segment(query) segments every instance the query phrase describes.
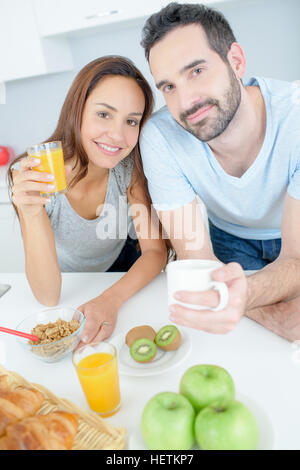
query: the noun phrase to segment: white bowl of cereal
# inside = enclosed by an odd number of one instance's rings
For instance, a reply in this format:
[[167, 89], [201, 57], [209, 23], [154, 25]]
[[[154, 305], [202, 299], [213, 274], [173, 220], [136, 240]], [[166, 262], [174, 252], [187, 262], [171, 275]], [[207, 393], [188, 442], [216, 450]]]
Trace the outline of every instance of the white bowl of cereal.
[[45, 362], [51, 363], [59, 361], [73, 351], [79, 344], [85, 323], [85, 318], [82, 312], [71, 308], [63, 307], [56, 307], [47, 309], [26, 317], [22, 322], [17, 325], [16, 330], [34, 335], [39, 338], [39, 342], [33, 342], [21, 337], [16, 337], [19, 344], [25, 349], [31, 353], [37, 358]]

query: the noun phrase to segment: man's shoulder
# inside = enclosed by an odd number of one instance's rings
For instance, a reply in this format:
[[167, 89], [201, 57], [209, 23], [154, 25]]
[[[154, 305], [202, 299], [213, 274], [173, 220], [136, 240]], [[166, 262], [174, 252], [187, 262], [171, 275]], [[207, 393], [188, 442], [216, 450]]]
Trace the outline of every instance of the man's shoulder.
[[292, 82], [269, 78], [257, 77], [252, 77], [246, 85], [258, 85], [261, 91], [267, 105], [272, 108], [274, 117], [278, 117], [279, 120], [289, 118], [296, 121], [298, 126], [300, 118], [299, 109], [300, 111], [300, 81], [296, 81]]
[[148, 121], [149, 122], [153, 123], [166, 122], [176, 123], [176, 122], [172, 116], [167, 106], [168, 105], [165, 105], [163, 106], [152, 114]]
[[167, 106], [163, 106], [162, 108], [153, 113], [144, 126], [141, 133], [141, 138], [144, 138], [148, 140], [161, 137], [162, 138], [169, 139], [171, 135], [175, 133], [177, 139], [185, 137], [186, 132], [176, 121], [171, 114]]
[[293, 141], [300, 144], [300, 136], [299, 132], [300, 118], [300, 82], [298, 81], [291, 82], [269, 78], [251, 78], [247, 85], [258, 85], [260, 88], [266, 104], [269, 117], [271, 117], [277, 131], [282, 130], [285, 136], [287, 131], [288, 132]]
[[298, 81], [291, 82], [272, 78], [262, 77], [251, 77], [244, 86], [259, 86], [264, 96], [269, 95], [270, 99], [272, 96], [274, 99], [279, 98], [285, 97], [292, 96], [299, 85], [300, 85]]

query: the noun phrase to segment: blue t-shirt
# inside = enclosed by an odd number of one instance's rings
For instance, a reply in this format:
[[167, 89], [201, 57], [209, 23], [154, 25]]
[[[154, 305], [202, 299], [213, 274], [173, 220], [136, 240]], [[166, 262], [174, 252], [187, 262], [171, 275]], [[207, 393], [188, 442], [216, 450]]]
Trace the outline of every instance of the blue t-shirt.
[[266, 133], [262, 147], [255, 161], [241, 177], [235, 177], [226, 173], [214, 156], [208, 144], [199, 140], [180, 126], [171, 115], [166, 106], [152, 115], [142, 131], [140, 145], [144, 169], [154, 207], [158, 210], [171, 210], [188, 204], [198, 195], [206, 206], [209, 218], [216, 227], [241, 238], [263, 240], [281, 238], [281, 225], [284, 200], [287, 193], [294, 198], [300, 200], [300, 114], [299, 91], [293, 83], [263, 78], [251, 78], [245, 86], [259, 86], [265, 102], [266, 110]]

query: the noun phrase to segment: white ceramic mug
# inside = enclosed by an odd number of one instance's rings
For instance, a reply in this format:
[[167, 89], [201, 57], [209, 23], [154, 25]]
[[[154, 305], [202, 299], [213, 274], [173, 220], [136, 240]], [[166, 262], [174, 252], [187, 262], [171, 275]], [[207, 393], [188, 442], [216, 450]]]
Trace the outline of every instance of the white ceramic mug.
[[[201, 310], [219, 311], [225, 308], [228, 302], [228, 289], [226, 284], [222, 282], [217, 282], [212, 279], [211, 272], [223, 266], [221, 262], [210, 260], [178, 260], [168, 264], [166, 269], [167, 273], [168, 297], [168, 305], [177, 304], [190, 308]], [[173, 297], [174, 293], [178, 291], [195, 291], [197, 292], [210, 290], [211, 289], [218, 290], [220, 297], [219, 305], [214, 308], [200, 305], [188, 304], [181, 302]]]

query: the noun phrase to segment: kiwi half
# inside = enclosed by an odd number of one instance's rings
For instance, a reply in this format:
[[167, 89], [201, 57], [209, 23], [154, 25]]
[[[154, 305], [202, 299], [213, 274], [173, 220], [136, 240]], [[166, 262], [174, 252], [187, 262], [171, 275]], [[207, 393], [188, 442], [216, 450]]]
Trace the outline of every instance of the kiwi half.
[[146, 338], [154, 342], [155, 336], [156, 338], [156, 332], [151, 326], [145, 325], [142, 326], [138, 326], [133, 328], [128, 332], [126, 336], [125, 341], [129, 348], [137, 339], [139, 339]]
[[159, 330], [155, 338], [155, 343], [162, 349], [166, 351], [172, 351], [178, 349], [181, 344], [182, 339], [180, 331], [178, 330], [176, 326], [172, 325], [166, 325]]
[[130, 354], [133, 359], [138, 362], [142, 363], [146, 363], [151, 361], [155, 356], [157, 351], [157, 347], [155, 343], [147, 338], [142, 338], [133, 342], [133, 343], [130, 348]]

